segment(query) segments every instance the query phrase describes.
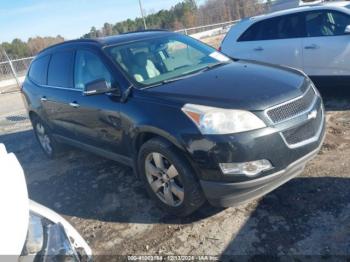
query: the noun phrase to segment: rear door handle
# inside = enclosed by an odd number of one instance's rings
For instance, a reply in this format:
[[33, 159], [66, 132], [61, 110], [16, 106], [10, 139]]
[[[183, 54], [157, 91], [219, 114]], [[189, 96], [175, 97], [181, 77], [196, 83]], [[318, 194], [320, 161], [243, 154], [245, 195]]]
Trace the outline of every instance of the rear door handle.
[[311, 45], [303, 47], [308, 50], [313, 50], [321, 48], [318, 46], [319, 45], [314, 44]]
[[261, 47], [257, 47], [253, 49], [255, 50], [253, 51], [263, 51], [265, 49]]
[[43, 96], [39, 99], [43, 102], [46, 102], [47, 100], [46, 96]]
[[75, 102], [73, 102], [69, 103], [70, 106], [75, 108], [79, 108], [81, 106], [79, 104]]

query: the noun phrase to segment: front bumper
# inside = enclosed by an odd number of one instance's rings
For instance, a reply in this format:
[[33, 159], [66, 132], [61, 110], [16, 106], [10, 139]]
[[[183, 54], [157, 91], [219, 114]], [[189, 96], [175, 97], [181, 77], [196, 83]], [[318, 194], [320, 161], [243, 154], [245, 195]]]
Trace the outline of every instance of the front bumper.
[[[234, 134], [224, 135], [183, 135], [183, 141], [187, 148], [188, 155], [188, 159], [198, 175], [199, 179], [204, 181], [234, 183], [250, 181], [274, 174], [285, 169], [293, 163], [319, 148], [325, 133], [325, 119], [324, 110], [321, 98], [319, 96], [310, 110], [287, 121], [276, 124], [269, 124], [266, 128]], [[223, 174], [219, 166], [220, 163], [242, 163], [265, 159], [272, 164], [273, 168], [269, 170], [265, 171], [254, 177], [248, 177], [243, 174], [239, 174], [233, 175]], [[297, 147], [288, 144], [283, 134], [297, 128], [300, 136], [303, 137], [304, 131], [306, 135], [309, 130], [302, 127], [310, 123], [316, 123], [317, 132], [312, 131], [312, 135], [311, 139], [303, 138]], [[314, 111], [319, 112], [316, 119], [309, 119], [310, 115]], [[255, 112], [262, 119], [266, 118], [265, 113]]]
[[[301, 97], [294, 100], [292, 106], [284, 110], [293, 111], [299, 105], [294, 103], [304, 103], [308, 107], [299, 113], [288, 118], [283, 115], [285, 111], [277, 112], [280, 116], [285, 117], [280, 121], [272, 121], [265, 112], [254, 112], [269, 125], [265, 128], [229, 135], [215, 135], [197, 136], [189, 135], [183, 137], [186, 144], [190, 162], [198, 175], [204, 193], [211, 204], [218, 206], [229, 206], [236, 205], [261, 196], [271, 191], [302, 172], [306, 163], [320, 150], [325, 134], [325, 118], [324, 109], [321, 97], [315, 92], [310, 103], [311, 94], [309, 89]], [[245, 163], [257, 160], [268, 160], [273, 167], [254, 176], [248, 176], [244, 174], [224, 174], [219, 167], [219, 163]], [[282, 108], [284, 103], [275, 108]]]
[[299, 174], [304, 170], [306, 163], [316, 156], [322, 145], [322, 141], [318, 148], [296, 161], [292, 163], [284, 169], [269, 175], [249, 181], [233, 183], [216, 182], [201, 180], [200, 182], [204, 193], [209, 203], [215, 206], [225, 207], [236, 206], [262, 196], [270, 192], [288, 181]]

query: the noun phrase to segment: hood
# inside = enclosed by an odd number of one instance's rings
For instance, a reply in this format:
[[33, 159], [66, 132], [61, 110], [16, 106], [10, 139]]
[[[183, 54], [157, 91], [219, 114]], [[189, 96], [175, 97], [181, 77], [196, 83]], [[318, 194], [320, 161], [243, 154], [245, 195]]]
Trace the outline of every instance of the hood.
[[0, 230], [0, 255], [12, 255], [19, 256], [21, 253], [26, 239], [29, 219], [29, 204], [28, 195], [24, 172], [14, 153], [8, 154], [4, 145], [0, 143], [0, 205], [1, 209]]
[[236, 61], [192, 76], [184, 79], [148, 89], [146, 90], [153, 96], [158, 96], [165, 99], [180, 103], [190, 103], [211, 106], [259, 111], [299, 96], [303, 93], [303, 87], [305, 80], [305, 76], [297, 70], [248, 61]]

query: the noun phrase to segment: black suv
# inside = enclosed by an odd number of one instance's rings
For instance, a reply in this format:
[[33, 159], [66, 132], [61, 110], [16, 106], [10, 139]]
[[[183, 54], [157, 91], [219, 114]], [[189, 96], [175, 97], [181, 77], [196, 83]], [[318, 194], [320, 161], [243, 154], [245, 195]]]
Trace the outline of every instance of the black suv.
[[53, 46], [39, 53], [32, 63], [22, 90], [36, 136], [45, 153], [50, 157], [57, 155], [61, 143], [72, 145], [129, 165], [144, 182], [150, 196], [169, 212], [182, 216], [187, 215], [199, 208], [207, 199], [211, 204], [225, 207], [235, 205], [263, 195], [284, 183], [301, 172], [307, 162], [319, 151], [324, 135], [325, 125], [323, 104], [318, 92], [308, 77], [296, 70], [246, 61], [237, 61], [227, 57], [208, 46], [187, 36], [163, 31], [145, 31], [92, 40], [74, 40]]

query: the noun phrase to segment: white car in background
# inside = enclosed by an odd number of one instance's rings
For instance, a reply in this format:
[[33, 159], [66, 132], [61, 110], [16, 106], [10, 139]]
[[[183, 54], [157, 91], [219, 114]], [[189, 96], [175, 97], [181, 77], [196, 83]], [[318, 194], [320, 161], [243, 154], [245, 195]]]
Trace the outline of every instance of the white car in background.
[[29, 199], [27, 189], [24, 172], [14, 153], [8, 154], [4, 145], [0, 143], [0, 204], [1, 208], [0, 225], [0, 256], [3, 261], [70, 261], [78, 262], [83, 261], [92, 261], [92, 253], [90, 247], [75, 229], [62, 217], [53, 211]]
[[228, 56], [238, 59], [244, 59], [253, 60], [292, 67], [302, 70], [313, 80], [318, 87], [327, 87], [331, 84], [332, 86], [349, 87], [350, 83], [350, 2], [346, 1], [341, 1], [337, 2], [329, 2], [318, 5], [314, 5], [304, 6], [245, 19], [232, 27], [221, 44], [221, 51]]

